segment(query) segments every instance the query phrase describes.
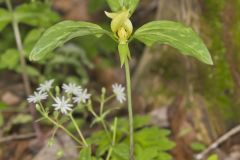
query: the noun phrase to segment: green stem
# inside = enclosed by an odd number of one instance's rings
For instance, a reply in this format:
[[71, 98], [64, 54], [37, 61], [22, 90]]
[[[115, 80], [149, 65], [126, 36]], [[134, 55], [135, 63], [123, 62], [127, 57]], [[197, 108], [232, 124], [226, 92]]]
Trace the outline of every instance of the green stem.
[[133, 119], [132, 103], [131, 90], [131, 81], [129, 65], [128, 60], [127, 58], [125, 61], [125, 71], [126, 77], [127, 89], [127, 93], [128, 107], [129, 121], [130, 137], [130, 154], [129, 156], [130, 160], [134, 160], [134, 140], [133, 133], [134, 135]]
[[[21, 36], [18, 22], [16, 19], [14, 11], [10, 0], [5, 0], [6, 5], [8, 9], [12, 16], [12, 26], [16, 43], [18, 51], [19, 51], [20, 63], [21, 73], [23, 81], [24, 88], [27, 95], [28, 96], [30, 95], [32, 91], [31, 92], [31, 87], [29, 78], [27, 74], [27, 64], [25, 58], [26, 53], [25, 53], [22, 41], [22, 37]], [[36, 133], [38, 138], [41, 139], [42, 135], [42, 132], [38, 123], [34, 122], [33, 125], [33, 127]], [[34, 108], [31, 104], [29, 107], [29, 110], [34, 120], [36, 120], [37, 119], [35, 107]]]
[[112, 154], [113, 147], [115, 146], [116, 137], [117, 127], [117, 118], [115, 118], [114, 123], [113, 137], [112, 140], [112, 147], [109, 149], [106, 160], [109, 160]]
[[63, 126], [52, 119], [43, 113], [42, 114], [43, 116], [56, 126], [60, 128], [65, 132], [77, 142], [82, 145], [81, 141], [77, 140], [79, 139], [77, 138], [69, 131]]
[[110, 134], [108, 130], [107, 126], [103, 119], [102, 118], [101, 122], [104, 129], [108, 137], [110, 138]]
[[85, 146], [86, 147], [88, 147], [88, 145], [81, 131], [76, 122], [71, 113], [69, 115], [71, 120], [72, 120], [73, 123], [79, 135]]

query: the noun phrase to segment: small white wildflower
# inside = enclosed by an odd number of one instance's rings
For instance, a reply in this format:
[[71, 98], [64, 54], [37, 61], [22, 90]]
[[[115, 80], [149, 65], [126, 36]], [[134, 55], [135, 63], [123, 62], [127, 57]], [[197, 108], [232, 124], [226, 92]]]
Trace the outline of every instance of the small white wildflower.
[[72, 108], [70, 108], [74, 105], [68, 103], [69, 101], [70, 100], [65, 100], [65, 98], [63, 95], [61, 98], [57, 97], [53, 100], [56, 102], [52, 105], [55, 109], [56, 110], [60, 110], [61, 113], [66, 114], [67, 114], [67, 112], [72, 110]]
[[126, 101], [125, 93], [124, 90], [125, 92], [125, 87], [124, 87], [120, 84], [115, 83], [115, 84], [112, 85], [112, 87], [113, 91], [116, 96], [117, 100], [121, 103], [124, 103], [122, 102]]
[[44, 83], [40, 84], [40, 86], [36, 89], [40, 92], [48, 92], [52, 87], [52, 85], [54, 81], [53, 79], [51, 80], [45, 81]]
[[29, 96], [27, 100], [29, 103], [36, 103], [41, 101], [42, 100], [47, 99], [48, 96], [46, 92], [34, 92], [34, 94]]
[[80, 102], [85, 103], [86, 103], [86, 102], [90, 97], [92, 95], [87, 93], [87, 89], [83, 90], [83, 91], [78, 93], [77, 95], [76, 93], [76, 97], [73, 97], [74, 104], [75, 103], [82, 103]]
[[66, 93], [71, 94], [77, 94], [81, 92], [82, 92], [82, 90], [81, 86], [77, 86], [76, 84], [70, 83], [68, 84], [63, 84], [62, 88]]

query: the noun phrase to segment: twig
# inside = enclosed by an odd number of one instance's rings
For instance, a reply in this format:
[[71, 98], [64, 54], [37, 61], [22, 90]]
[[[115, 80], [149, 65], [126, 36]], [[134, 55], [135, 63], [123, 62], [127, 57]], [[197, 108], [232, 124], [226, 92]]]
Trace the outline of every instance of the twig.
[[215, 149], [224, 142], [234, 135], [240, 132], [240, 125], [238, 125], [222, 136], [213, 143], [205, 150], [201, 153], [196, 155], [195, 158], [197, 160], [203, 160], [208, 153]]
[[[25, 56], [26, 55], [23, 47], [21, 36], [19, 29], [19, 26], [14, 14], [14, 12], [10, 1], [8, 0], [6, 0], [6, 4], [9, 11], [11, 12], [12, 16], [12, 25], [14, 33], [16, 43], [18, 51], [19, 51], [20, 58], [21, 70], [23, 82], [24, 83], [25, 93], [28, 95], [30, 95], [32, 91], [31, 92], [31, 87], [29, 79], [27, 73], [27, 67], [26, 63]], [[39, 124], [36, 121], [35, 123], [36, 117], [36, 112], [35, 108], [32, 103], [30, 106], [29, 104], [29, 110], [32, 116], [34, 121], [33, 123], [33, 127], [36, 133], [38, 138], [41, 138], [42, 135]]]
[[10, 141], [23, 140], [34, 138], [36, 137], [36, 133], [30, 133], [26, 134], [18, 135], [13, 135], [1, 138], [0, 139], [0, 143], [5, 143]]

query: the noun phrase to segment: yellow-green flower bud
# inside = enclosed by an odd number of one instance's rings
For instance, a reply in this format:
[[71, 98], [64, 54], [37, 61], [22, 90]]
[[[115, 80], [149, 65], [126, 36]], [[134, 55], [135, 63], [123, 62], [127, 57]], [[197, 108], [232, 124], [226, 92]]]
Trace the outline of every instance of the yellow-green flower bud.
[[128, 34], [124, 27], [120, 27], [122, 28], [118, 29], [117, 33], [120, 43], [125, 43], [128, 38]]
[[108, 17], [112, 19], [111, 26], [111, 30], [112, 30], [114, 34], [116, 34], [119, 39], [120, 43], [122, 42], [126, 42], [131, 35], [133, 31], [133, 27], [131, 22], [129, 18], [130, 14], [129, 15], [129, 10], [122, 10], [124, 11], [114, 13], [110, 13], [106, 12], [105, 13]]

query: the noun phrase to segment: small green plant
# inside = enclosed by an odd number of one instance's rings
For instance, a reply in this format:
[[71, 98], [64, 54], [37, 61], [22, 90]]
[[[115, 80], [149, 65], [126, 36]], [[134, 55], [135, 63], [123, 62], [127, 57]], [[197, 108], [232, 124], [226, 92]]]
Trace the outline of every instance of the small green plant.
[[[132, 40], [136, 39], [150, 46], [155, 43], [167, 44], [177, 49], [183, 54], [192, 56], [205, 63], [212, 65], [213, 63], [207, 48], [198, 36], [193, 30], [175, 22], [169, 21], [155, 21], [147, 23], [138, 29], [133, 33], [133, 26], [130, 19], [136, 8], [140, 0], [107, 0], [112, 12], [105, 12], [107, 17], [111, 18], [111, 31], [106, 30], [99, 26], [99, 25], [87, 22], [65, 21], [59, 23], [53, 26], [46, 31], [36, 44], [30, 55], [30, 59], [35, 61], [40, 60], [53, 51], [57, 47], [62, 45], [71, 39], [77, 37], [94, 35], [93, 36], [99, 37], [105, 34], [113, 39], [118, 45], [118, 49], [120, 58], [121, 66], [125, 66], [127, 90], [127, 95], [129, 119], [129, 136], [130, 134], [129, 143], [129, 159], [134, 160], [134, 137], [133, 114], [132, 108], [131, 87], [131, 82], [129, 64], [131, 57], [130, 51], [128, 45]], [[89, 153], [89, 151], [84, 151], [84, 154]]]
[[[125, 92], [124, 94], [125, 88], [120, 84], [113, 84], [112, 87], [113, 93], [109, 95], [103, 87], [100, 96], [92, 95], [85, 89], [78, 85], [72, 83], [68, 84], [63, 84], [62, 87], [58, 86], [53, 86], [54, 80], [49, 80], [41, 84], [34, 93], [34, 94], [28, 97], [28, 102], [36, 104], [36, 108], [43, 117], [38, 120], [41, 121], [46, 120], [50, 122], [54, 125], [52, 135], [48, 144], [51, 146], [54, 142], [54, 136], [58, 129], [62, 129], [67, 134], [77, 143], [77, 147], [82, 148], [79, 155], [79, 160], [105, 159], [106, 160], [129, 160], [129, 137], [128, 120], [125, 118], [118, 118], [116, 116], [112, 122], [106, 120], [108, 115], [114, 110], [118, 109], [119, 107], [111, 108], [113, 107], [107, 107], [108, 103], [115, 98], [121, 104], [126, 101]], [[170, 132], [167, 130], [150, 126], [150, 118], [146, 116], [136, 116], [133, 120], [135, 132], [134, 135], [136, 151], [135, 152], [136, 159], [141, 160], [149, 159], [150, 160], [170, 160], [173, 158], [166, 152], [174, 147], [174, 143], [168, 139]], [[80, 114], [82, 115], [87, 114], [91, 114], [94, 118], [92, 119], [91, 126], [100, 125], [103, 129], [92, 133], [87, 139], [85, 137], [80, 126], [79, 120], [76, 115]], [[93, 106], [93, 104], [99, 104], [99, 107]], [[75, 136], [75, 131], [79, 135]], [[96, 149], [92, 151], [92, 147]]]

